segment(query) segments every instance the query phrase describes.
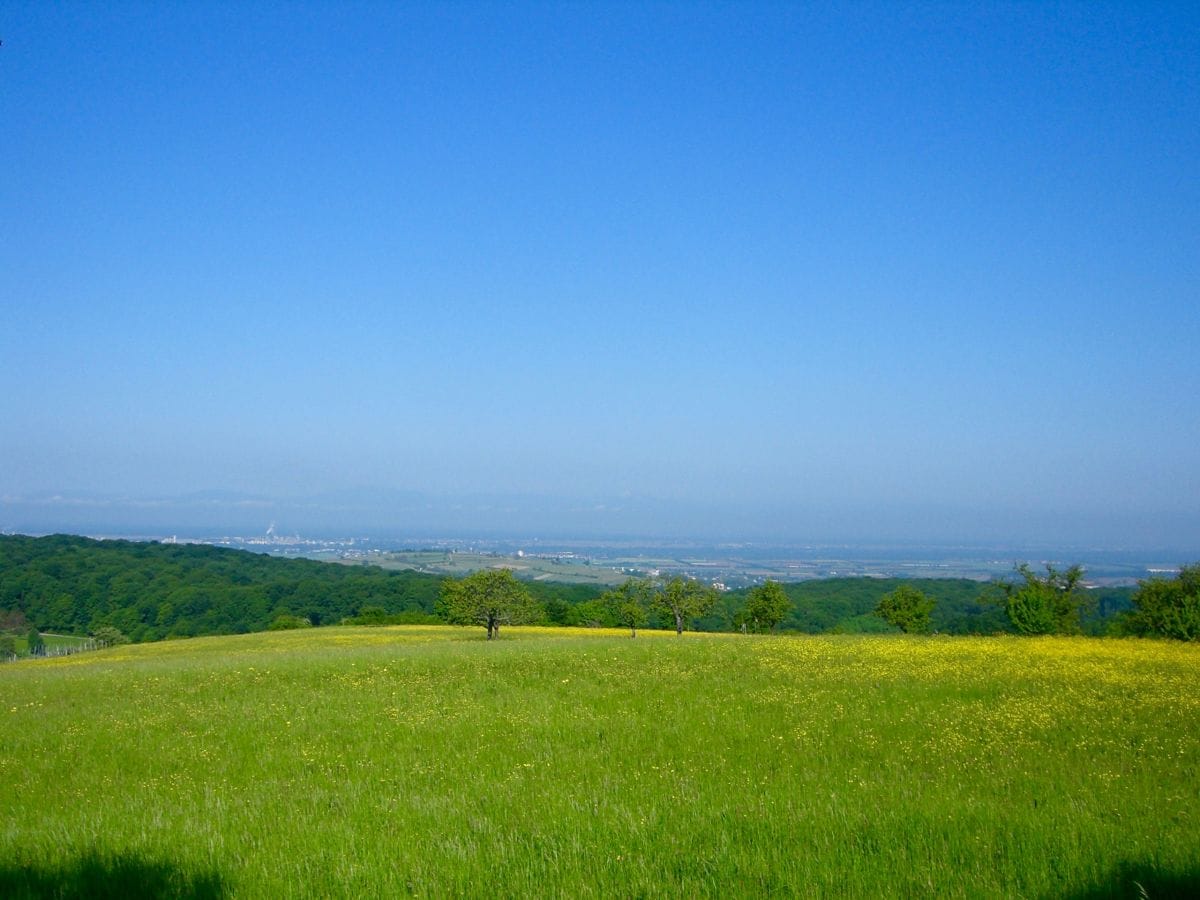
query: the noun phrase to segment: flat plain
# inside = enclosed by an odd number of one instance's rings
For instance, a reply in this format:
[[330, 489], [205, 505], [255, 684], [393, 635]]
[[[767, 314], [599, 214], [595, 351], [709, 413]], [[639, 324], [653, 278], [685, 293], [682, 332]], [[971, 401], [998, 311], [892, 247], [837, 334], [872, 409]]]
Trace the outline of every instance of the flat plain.
[[0, 895], [68, 895], [86, 885], [94, 896], [750, 896], [774, 893], [804, 896], [1101, 897], [1189, 895], [1200, 886], [1200, 646], [1151, 641], [1066, 638], [755, 637], [513, 628], [489, 644], [480, 629], [429, 627], [315, 629], [137, 645], [0, 667], [0, 781]]

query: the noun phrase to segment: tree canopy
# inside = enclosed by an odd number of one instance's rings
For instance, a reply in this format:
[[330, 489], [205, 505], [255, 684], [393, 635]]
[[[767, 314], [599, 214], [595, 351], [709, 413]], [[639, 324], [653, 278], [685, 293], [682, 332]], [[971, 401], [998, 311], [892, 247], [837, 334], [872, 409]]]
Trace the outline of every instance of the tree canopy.
[[901, 629], [904, 633], [928, 633], [931, 628], [931, 614], [936, 603], [921, 591], [909, 585], [902, 585], [882, 597], [875, 609], [875, 614], [890, 624]]
[[501, 625], [533, 622], [540, 618], [542, 611], [525, 586], [518, 582], [509, 568], [481, 570], [458, 580], [448, 578], [442, 585], [442, 608], [450, 624], [480, 624], [486, 627], [488, 640], [498, 637]]
[[704, 615], [717, 603], [718, 595], [715, 589], [696, 580], [674, 577], [668, 581], [661, 591], [654, 593], [652, 607], [671, 617], [677, 634], [681, 634], [695, 619]]
[[761, 585], [755, 586], [748, 591], [745, 605], [740, 615], [741, 623], [755, 631], [773, 631], [784, 618], [792, 606], [791, 602], [783, 588], [778, 582], [769, 579]]
[[[0, 534], [0, 633], [10, 634], [23, 654], [30, 627], [44, 633], [87, 635], [106, 625], [139, 642], [200, 635], [251, 632], [302, 619], [316, 626], [336, 624], [416, 624], [446, 621], [444, 605], [439, 602], [443, 576], [406, 571], [387, 571], [376, 566], [279, 557], [206, 545], [92, 539], [60, 535], [39, 538]], [[980, 583], [963, 579], [830, 578], [780, 584], [779, 589], [789, 604], [776, 630], [816, 633], [877, 630], [889, 627], [874, 611], [882, 593], [908, 583], [936, 601], [931, 627], [945, 634], [988, 634], [1017, 631], [1001, 603], [979, 604]], [[652, 595], [644, 622], [634, 608], [622, 619], [599, 585], [521, 582], [543, 609], [538, 621], [562, 625], [622, 625], [634, 633], [644, 627], [728, 631], [739, 628], [754, 590], [714, 593], [700, 582], [686, 589], [687, 579], [672, 579], [667, 588], [646, 579], [644, 591], [665, 595], [656, 603]], [[1094, 600], [1097, 614], [1084, 616], [1082, 627], [1090, 633], [1105, 633], [1130, 607], [1133, 587], [1081, 590], [1078, 599], [1086, 611]], [[701, 591], [705, 602], [681, 604], [677, 620], [668, 594]], [[1130, 621], [1128, 631], [1154, 633], [1147, 619]], [[1149, 604], [1157, 587], [1142, 598]]]
[[114, 627], [137, 642], [177, 637], [262, 631], [281, 616], [297, 616], [316, 624], [336, 624], [370, 606], [383, 607], [390, 616], [405, 613], [431, 615], [438, 597], [440, 577], [408, 571], [386, 571], [377, 567], [281, 557], [205, 545], [103, 540], [61, 535], [36, 538], [19, 535], [0, 535], [0, 630], [25, 635], [31, 625], [44, 632], [84, 635], [104, 626]]
[[629, 578], [619, 586], [603, 594], [600, 599], [607, 604], [617, 625], [629, 628], [631, 632], [631, 637], [636, 637], [636, 629], [644, 626], [648, 620], [648, 609], [654, 595], [653, 583], [647, 579]]
[[1028, 635], [1057, 634], [1076, 634], [1082, 630], [1083, 615], [1088, 605], [1088, 598], [1082, 592], [1083, 569], [1078, 564], [1061, 571], [1048, 564], [1046, 576], [1040, 576], [1032, 570], [1028, 564], [1021, 564], [1016, 569], [1022, 581], [1004, 582], [999, 585], [1001, 605], [1016, 631]]
[[1183, 566], [1174, 578], [1154, 578], [1139, 582], [1139, 588], [1133, 598], [1134, 609], [1127, 618], [1127, 629], [1135, 634], [1165, 637], [1188, 641], [1200, 640], [1200, 562], [1189, 566]]
[[27, 634], [27, 652], [31, 655], [39, 655], [45, 653], [45, 642], [41, 635], [35, 627], [31, 627]]

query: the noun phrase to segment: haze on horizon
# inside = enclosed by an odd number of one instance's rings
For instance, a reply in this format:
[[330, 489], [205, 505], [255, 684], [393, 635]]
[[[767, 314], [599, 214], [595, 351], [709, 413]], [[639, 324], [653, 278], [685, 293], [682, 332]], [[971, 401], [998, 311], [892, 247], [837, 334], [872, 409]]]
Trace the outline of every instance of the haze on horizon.
[[1193, 4], [422, 4], [16, 4], [0, 18], [0, 307], [0, 530], [90, 530], [101, 526], [264, 528], [281, 510], [293, 528], [456, 529], [799, 540], [885, 539], [1089, 543], [1200, 551], [1200, 9]]

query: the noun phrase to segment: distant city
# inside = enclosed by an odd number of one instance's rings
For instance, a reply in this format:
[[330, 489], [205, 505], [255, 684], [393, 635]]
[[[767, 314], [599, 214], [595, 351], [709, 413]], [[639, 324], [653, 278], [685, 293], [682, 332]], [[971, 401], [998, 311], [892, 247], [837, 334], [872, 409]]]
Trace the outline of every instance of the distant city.
[[257, 536], [107, 535], [165, 542], [198, 543], [276, 555], [453, 575], [493, 566], [508, 566], [527, 579], [614, 585], [629, 576], [685, 575], [725, 589], [743, 588], [766, 580], [795, 581], [839, 577], [961, 578], [985, 581], [1011, 576], [1017, 564], [1028, 563], [1034, 567], [1083, 565], [1090, 587], [1131, 585], [1142, 579], [1174, 573], [1185, 560], [1151, 558], [1143, 551], [1096, 548], [1055, 548], [988, 546], [801, 544], [734, 543], [720, 544], [686, 541], [591, 540], [582, 541], [513, 537], [474, 538], [437, 536], [377, 537], [315, 537], [281, 533], [272, 525]]

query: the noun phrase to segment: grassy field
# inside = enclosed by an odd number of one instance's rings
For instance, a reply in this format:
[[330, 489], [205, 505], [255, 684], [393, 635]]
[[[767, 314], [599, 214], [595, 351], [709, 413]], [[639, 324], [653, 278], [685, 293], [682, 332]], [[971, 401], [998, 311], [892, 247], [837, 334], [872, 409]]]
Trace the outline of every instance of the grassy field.
[[377, 629], [330, 628], [140, 645], [0, 667], [0, 797], [0, 896], [91, 896], [740, 896], [1137, 897], [1188, 896], [1200, 889], [1200, 646], [1087, 639], [683, 636], [516, 628], [487, 644], [480, 629], [398, 627]]

